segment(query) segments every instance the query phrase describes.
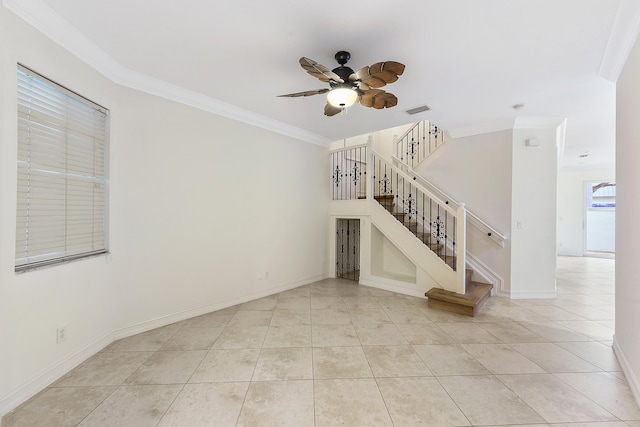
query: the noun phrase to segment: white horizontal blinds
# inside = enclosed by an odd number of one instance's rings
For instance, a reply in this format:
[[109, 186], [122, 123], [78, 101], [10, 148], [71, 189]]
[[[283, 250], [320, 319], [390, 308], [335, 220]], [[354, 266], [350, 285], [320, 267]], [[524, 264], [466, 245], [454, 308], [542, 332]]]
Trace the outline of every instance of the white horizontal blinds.
[[18, 181], [17, 204], [16, 270], [54, 263], [106, 251], [106, 169], [105, 156], [107, 111], [26, 68], [19, 65], [17, 74], [18, 78]]

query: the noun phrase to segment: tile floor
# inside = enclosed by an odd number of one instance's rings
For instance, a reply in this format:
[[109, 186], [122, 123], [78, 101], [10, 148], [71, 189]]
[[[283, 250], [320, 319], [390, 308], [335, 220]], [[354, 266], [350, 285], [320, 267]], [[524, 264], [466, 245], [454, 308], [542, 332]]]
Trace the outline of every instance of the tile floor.
[[632, 396], [611, 348], [614, 318], [614, 260], [589, 258], [558, 258], [558, 298], [551, 300], [510, 300], [493, 296], [476, 319], [428, 309], [424, 299], [409, 297], [340, 280], [327, 280], [118, 340], [5, 417], [3, 426], [277, 426], [449, 426], [492, 425], [640, 427], [640, 411]]

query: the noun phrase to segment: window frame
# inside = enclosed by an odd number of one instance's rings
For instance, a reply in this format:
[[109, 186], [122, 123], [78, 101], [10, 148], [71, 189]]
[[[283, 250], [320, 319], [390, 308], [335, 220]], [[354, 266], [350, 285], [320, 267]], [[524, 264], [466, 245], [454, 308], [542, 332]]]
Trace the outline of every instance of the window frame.
[[109, 253], [109, 126], [110, 110], [63, 86], [22, 64], [17, 63], [17, 118], [18, 132], [15, 257], [15, 273], [22, 272]]

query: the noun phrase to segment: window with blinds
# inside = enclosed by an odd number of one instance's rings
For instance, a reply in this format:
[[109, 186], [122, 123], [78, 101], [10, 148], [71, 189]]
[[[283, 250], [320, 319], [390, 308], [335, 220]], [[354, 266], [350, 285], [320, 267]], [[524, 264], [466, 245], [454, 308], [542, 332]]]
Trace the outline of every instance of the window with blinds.
[[15, 270], [20, 271], [107, 252], [107, 174], [106, 155], [108, 110], [57, 84], [19, 64], [17, 70], [18, 92], [18, 151], [17, 166], [18, 172], [16, 238], [16, 259]]

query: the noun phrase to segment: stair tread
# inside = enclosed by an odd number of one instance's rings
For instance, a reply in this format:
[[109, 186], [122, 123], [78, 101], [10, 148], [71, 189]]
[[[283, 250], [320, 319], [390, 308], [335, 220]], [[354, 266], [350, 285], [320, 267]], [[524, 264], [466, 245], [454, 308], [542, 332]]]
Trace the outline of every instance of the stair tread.
[[466, 287], [466, 294], [461, 294], [437, 288], [433, 288], [424, 294], [426, 297], [469, 307], [476, 307], [479, 302], [483, 301], [491, 291], [493, 286], [490, 284], [481, 283], [471, 281]]

